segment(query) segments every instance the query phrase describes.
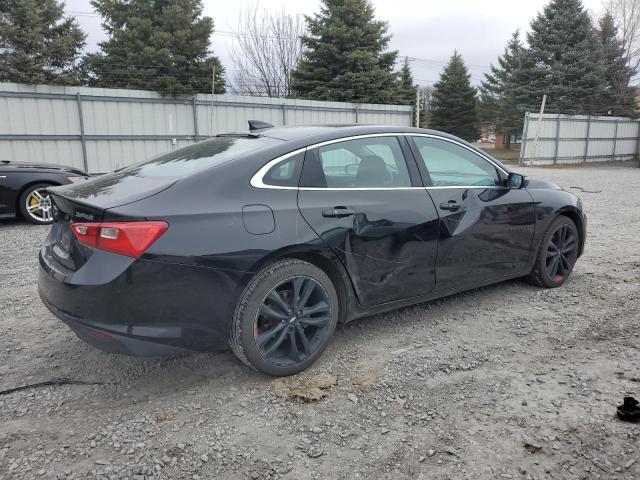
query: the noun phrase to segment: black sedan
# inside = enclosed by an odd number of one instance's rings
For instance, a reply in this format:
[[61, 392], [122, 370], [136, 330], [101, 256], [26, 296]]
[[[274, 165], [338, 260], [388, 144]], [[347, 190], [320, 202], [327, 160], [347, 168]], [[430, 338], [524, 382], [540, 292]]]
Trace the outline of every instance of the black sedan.
[[270, 375], [286, 375], [301, 371], [316, 361], [328, 344], [338, 323], [509, 279], [524, 277], [540, 287], [558, 287], [567, 280], [585, 244], [586, 218], [579, 197], [552, 184], [524, 178], [462, 140], [440, 132], [409, 128], [374, 126], [327, 126], [319, 127], [262, 128], [243, 133], [221, 135], [76, 185], [49, 188], [56, 210], [55, 221], [40, 254], [39, 292], [45, 305], [84, 340], [105, 351], [150, 356], [230, 347], [243, 362]]
[[47, 187], [70, 184], [88, 178], [88, 173], [75, 168], [50, 164], [17, 163], [3, 159], [0, 163], [0, 218], [9, 218], [20, 216], [31, 223], [40, 224], [48, 224], [53, 221], [52, 208], [49, 196], [46, 191]]

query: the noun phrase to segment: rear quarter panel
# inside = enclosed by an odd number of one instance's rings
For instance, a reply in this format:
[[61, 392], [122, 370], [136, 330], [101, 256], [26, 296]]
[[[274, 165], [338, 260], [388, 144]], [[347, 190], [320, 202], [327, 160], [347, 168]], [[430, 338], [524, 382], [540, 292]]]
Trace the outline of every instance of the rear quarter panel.
[[[175, 266], [188, 267], [180, 269], [180, 277], [167, 282], [167, 276], [158, 277], [158, 283], [148, 278], [155, 285], [156, 295], [165, 297], [179, 296], [181, 305], [189, 306], [182, 312], [185, 317], [227, 326], [229, 325], [240, 294], [255, 273], [271, 260], [288, 253], [307, 252], [315, 248], [322, 254], [331, 255], [323, 251], [323, 245], [301, 217], [297, 205], [297, 190], [258, 189], [250, 186], [249, 181], [254, 172], [254, 168], [243, 168], [237, 165], [221, 166], [200, 175], [181, 180], [161, 193], [130, 204], [107, 210], [104, 218], [143, 218], [168, 221], [170, 229], [139, 259], [145, 263], [164, 264], [167, 270], [176, 270]], [[249, 233], [243, 220], [243, 208], [249, 205], [263, 205], [272, 210], [276, 228], [267, 233], [257, 234]]]

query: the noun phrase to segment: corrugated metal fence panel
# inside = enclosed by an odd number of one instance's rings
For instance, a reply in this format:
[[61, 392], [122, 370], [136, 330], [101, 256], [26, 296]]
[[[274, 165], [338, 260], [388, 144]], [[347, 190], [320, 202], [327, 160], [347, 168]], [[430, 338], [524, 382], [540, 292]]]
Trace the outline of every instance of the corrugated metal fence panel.
[[84, 169], [81, 143], [76, 140], [31, 140], [0, 140], [0, 160], [13, 160], [17, 161], [21, 159], [40, 159], [39, 162], [52, 163], [66, 165], [82, 169]]
[[533, 163], [538, 165], [560, 163], [596, 162], [633, 159], [637, 157], [640, 134], [640, 121], [633, 118], [597, 116], [544, 114], [538, 127], [539, 114], [526, 113], [520, 158], [520, 164], [529, 164], [533, 158]]
[[36, 86], [7, 83], [0, 83], [0, 159], [31, 162], [45, 162], [70, 165], [83, 168], [85, 164], [90, 172], [106, 172], [222, 132], [246, 130], [248, 119], [258, 119], [277, 125], [297, 125], [370, 123], [410, 126], [412, 121], [412, 110], [410, 106], [378, 105], [225, 95], [197, 95], [193, 98], [170, 98], [161, 96], [155, 92], [81, 87]]

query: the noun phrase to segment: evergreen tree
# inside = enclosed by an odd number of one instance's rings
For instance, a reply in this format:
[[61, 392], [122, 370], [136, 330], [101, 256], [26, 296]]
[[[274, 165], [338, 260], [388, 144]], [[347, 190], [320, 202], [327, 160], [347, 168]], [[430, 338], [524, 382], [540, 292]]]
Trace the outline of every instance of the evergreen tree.
[[546, 111], [567, 114], [600, 114], [601, 97], [604, 90], [604, 66], [602, 56], [602, 48], [589, 16], [580, 0], [551, 0], [531, 23], [531, 31], [527, 36], [529, 47], [530, 66], [528, 74], [528, 108], [533, 111], [539, 107], [543, 94], [547, 94]]
[[73, 84], [78, 82], [78, 76], [75, 71], [75, 64], [85, 43], [85, 35], [74, 18], [64, 18], [64, 3], [54, 0], [0, 0], [0, 81], [35, 84]]
[[320, 13], [313, 17], [305, 16], [309, 33], [301, 38], [304, 50], [298, 69], [293, 72], [292, 90], [297, 97], [320, 100], [348, 101], [372, 103], [399, 103], [397, 75], [392, 71], [397, 55], [397, 51], [385, 51], [389, 43], [388, 26], [386, 22], [374, 20], [374, 9], [369, 0], [323, 0]]
[[633, 91], [629, 84], [634, 73], [630, 67], [622, 43], [619, 39], [617, 26], [610, 12], [606, 12], [600, 19], [598, 33], [603, 49], [605, 72], [605, 90], [602, 105], [602, 112], [616, 116], [636, 116], [636, 106]]
[[224, 70], [218, 58], [210, 54], [210, 37], [213, 31], [213, 20], [209, 17], [202, 17], [202, 0], [93, 0], [92, 4], [104, 19], [102, 25], [109, 38], [100, 44], [101, 53], [87, 55], [85, 64], [88, 83], [93, 86], [152, 90], [168, 95], [191, 94], [195, 92], [210, 93], [214, 67], [215, 71], [215, 93], [225, 93]]
[[408, 57], [405, 56], [399, 76], [399, 98], [402, 103], [408, 105], [414, 105], [416, 101], [416, 89], [414, 85], [413, 75], [409, 63]]
[[430, 128], [453, 134], [469, 141], [477, 140], [479, 136], [476, 107], [476, 89], [471, 86], [468, 71], [460, 54], [456, 50], [445, 68], [434, 88], [432, 99]]
[[515, 31], [509, 41], [502, 56], [498, 58], [498, 66], [491, 65], [491, 73], [485, 75], [485, 80], [481, 83], [480, 92], [479, 113], [483, 123], [495, 126], [497, 131], [507, 135], [508, 140], [512, 134], [519, 135], [523, 129], [523, 123], [527, 105], [527, 66], [524, 46], [520, 40], [519, 31]]

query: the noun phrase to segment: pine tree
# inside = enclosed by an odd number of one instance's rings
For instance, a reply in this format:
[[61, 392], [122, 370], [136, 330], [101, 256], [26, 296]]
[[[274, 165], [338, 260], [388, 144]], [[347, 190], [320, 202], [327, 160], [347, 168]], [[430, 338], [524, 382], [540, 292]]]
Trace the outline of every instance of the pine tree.
[[543, 94], [547, 94], [546, 111], [565, 114], [594, 114], [599, 113], [604, 85], [604, 66], [602, 56], [602, 48], [588, 13], [584, 9], [581, 0], [551, 0], [531, 23], [531, 31], [527, 36], [529, 47], [528, 51], [530, 66], [527, 85], [529, 110], [535, 110], [539, 107]]
[[397, 76], [392, 70], [397, 56], [397, 51], [386, 51], [390, 39], [387, 22], [374, 20], [374, 9], [369, 0], [323, 0], [320, 13], [312, 17], [305, 16], [309, 34], [301, 38], [304, 50], [298, 69], [293, 72], [292, 90], [297, 97], [310, 99], [375, 103], [399, 103]]
[[93, 86], [153, 90], [165, 95], [191, 94], [195, 92], [210, 93], [214, 68], [215, 72], [215, 93], [225, 93], [224, 70], [218, 58], [210, 54], [210, 37], [213, 31], [213, 20], [209, 17], [202, 17], [202, 0], [95, 0], [91, 3], [104, 19], [102, 25], [109, 38], [100, 44], [101, 53], [87, 55], [85, 64], [88, 83]]
[[603, 48], [605, 72], [605, 90], [602, 105], [602, 112], [616, 116], [636, 116], [636, 106], [633, 90], [629, 85], [634, 72], [629, 66], [624, 47], [618, 37], [618, 29], [610, 12], [606, 12], [600, 19], [598, 33]]
[[75, 18], [64, 18], [64, 3], [54, 0], [0, 0], [0, 81], [35, 84], [74, 84], [78, 82], [78, 76], [75, 70], [75, 64], [85, 43], [86, 36], [81, 30]]
[[416, 101], [416, 90], [414, 84], [413, 75], [409, 63], [408, 57], [405, 57], [399, 75], [399, 98], [402, 103], [408, 105], [414, 105]]
[[429, 127], [433, 129], [439, 130], [456, 135], [466, 140], [471, 141], [477, 140], [479, 136], [476, 107], [476, 89], [471, 86], [469, 73], [460, 54], [455, 51], [434, 87], [432, 102], [432, 115]]
[[485, 80], [481, 83], [479, 109], [480, 117], [484, 123], [495, 126], [497, 131], [507, 135], [508, 140], [512, 134], [518, 135], [522, 132], [524, 118], [527, 106], [527, 96], [526, 87], [527, 83], [526, 54], [523, 44], [520, 40], [519, 31], [515, 31], [507, 44], [503, 55], [498, 58], [498, 66], [491, 65], [491, 73], [485, 75]]

